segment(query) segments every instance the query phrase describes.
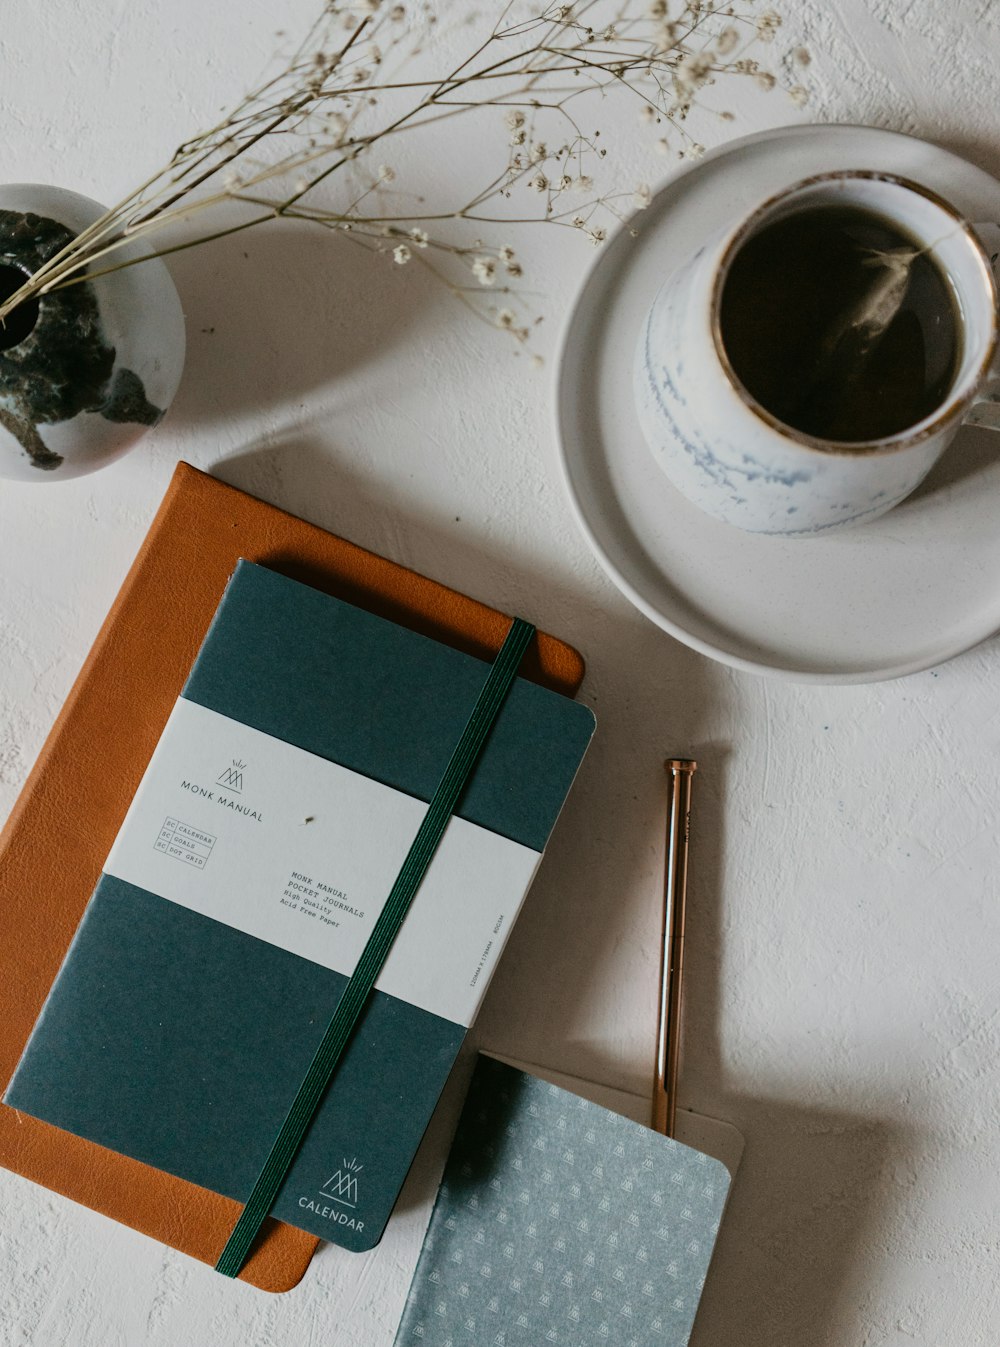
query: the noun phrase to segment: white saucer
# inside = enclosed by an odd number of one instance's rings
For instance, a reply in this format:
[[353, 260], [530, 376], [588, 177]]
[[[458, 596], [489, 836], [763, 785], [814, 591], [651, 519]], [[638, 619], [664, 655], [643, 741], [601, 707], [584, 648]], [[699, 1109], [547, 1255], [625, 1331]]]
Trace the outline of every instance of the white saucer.
[[561, 465], [576, 517], [601, 563], [624, 594], [654, 622], [691, 647], [736, 668], [797, 681], [851, 683], [893, 678], [933, 666], [974, 645], [1000, 628], [1000, 436], [966, 426], [917, 493], [878, 521], [830, 536], [783, 540], [746, 533], [706, 516], [673, 489], [648, 451], [633, 411], [631, 365], [640, 325], [664, 276], [719, 224], [739, 218], [770, 193], [816, 172], [847, 167], [890, 170], [924, 183], [955, 203], [973, 222], [1000, 221], [1000, 182], [958, 156], [899, 133], [859, 127], [789, 127], [744, 138], [713, 153], [668, 183], [636, 221], [637, 239], [623, 229], [599, 255], [566, 326], [558, 368], [556, 409]]

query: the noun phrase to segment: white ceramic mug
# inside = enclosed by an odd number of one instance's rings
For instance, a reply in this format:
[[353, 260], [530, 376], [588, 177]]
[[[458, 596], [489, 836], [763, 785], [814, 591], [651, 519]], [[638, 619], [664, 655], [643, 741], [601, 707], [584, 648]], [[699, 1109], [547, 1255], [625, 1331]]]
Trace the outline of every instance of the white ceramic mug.
[[[658, 463], [676, 487], [705, 512], [748, 531], [786, 536], [814, 535], [879, 517], [916, 489], [964, 421], [1000, 427], [1000, 376], [993, 366], [997, 345], [997, 286], [984, 240], [1000, 239], [996, 226], [971, 226], [954, 207], [922, 185], [884, 173], [858, 170], [824, 173], [798, 183], [764, 202], [749, 217], [709, 239], [663, 283], [640, 334], [634, 369], [635, 403], [642, 430]], [[865, 443], [824, 441], [780, 422], [754, 399], [733, 372], [722, 342], [719, 317], [722, 292], [730, 264], [742, 246], [760, 228], [801, 209], [827, 203], [858, 206], [895, 223], [929, 250], [954, 289], [961, 318], [961, 354], [948, 396], [929, 416], [896, 434]]]

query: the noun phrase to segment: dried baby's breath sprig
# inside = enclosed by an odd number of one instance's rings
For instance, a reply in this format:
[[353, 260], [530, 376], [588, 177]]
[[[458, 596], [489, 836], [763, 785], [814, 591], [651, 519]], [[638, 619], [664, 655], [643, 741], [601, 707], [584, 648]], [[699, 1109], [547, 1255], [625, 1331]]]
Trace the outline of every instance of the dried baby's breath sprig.
[[474, 259], [471, 266], [472, 272], [477, 281], [484, 286], [494, 286], [496, 279], [496, 263], [494, 259], [486, 256], [481, 256]]
[[765, 42], [772, 42], [775, 38], [781, 23], [781, 16], [772, 9], [768, 9], [759, 15], [756, 21], [756, 29], [758, 38]]
[[[0, 306], [0, 324], [21, 302], [71, 284], [280, 219], [308, 222], [388, 257], [397, 266], [418, 262], [489, 323], [526, 341], [528, 328], [511, 307], [483, 308], [483, 290], [510, 295], [510, 282], [522, 277], [522, 266], [509, 245], [496, 248], [467, 232], [539, 221], [582, 232], [595, 246], [607, 239], [609, 226], [650, 203], [650, 188], [614, 192], [594, 186], [608, 151], [592, 113], [611, 93], [635, 101], [643, 124], [656, 128], [649, 146], [696, 157], [703, 149], [685, 125], [695, 101], [723, 75], [774, 83], [776, 78], [745, 53], [754, 42], [773, 43], [781, 25], [778, 13], [686, 0], [584, 0], [574, 5], [511, 0], [494, 23], [473, 37], [466, 57], [442, 69], [434, 58], [437, 15], [427, 2], [390, 5], [386, 0], [327, 0], [311, 28], [266, 77], [214, 126], [184, 141], [166, 163], [57, 253]], [[483, 120], [482, 182], [451, 201], [409, 193], [396, 168], [412, 157], [402, 153], [424, 130], [476, 115]], [[788, 90], [794, 102], [803, 102], [806, 90], [797, 82]], [[138, 258], [122, 258], [121, 249], [139, 244]], [[791, 62], [802, 68], [809, 58], [799, 47]]]

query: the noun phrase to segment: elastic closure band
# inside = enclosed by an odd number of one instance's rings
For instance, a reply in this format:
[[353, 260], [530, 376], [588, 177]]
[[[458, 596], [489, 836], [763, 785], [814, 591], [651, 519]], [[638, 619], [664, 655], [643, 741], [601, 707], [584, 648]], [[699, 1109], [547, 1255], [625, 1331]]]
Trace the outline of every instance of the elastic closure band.
[[456, 804], [514, 680], [524, 654], [536, 631], [532, 625], [515, 617], [437, 787], [393, 887], [267, 1156], [249, 1197], [217, 1263], [216, 1270], [226, 1276], [237, 1276], [288, 1172], [439, 843]]

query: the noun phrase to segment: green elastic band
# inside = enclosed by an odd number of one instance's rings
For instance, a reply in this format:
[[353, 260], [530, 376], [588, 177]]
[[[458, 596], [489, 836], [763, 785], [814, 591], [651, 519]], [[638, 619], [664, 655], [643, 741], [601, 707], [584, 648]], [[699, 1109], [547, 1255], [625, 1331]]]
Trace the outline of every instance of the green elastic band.
[[535, 632], [534, 626], [515, 618], [437, 788], [388, 898], [336, 1008], [240, 1216], [216, 1265], [216, 1270], [229, 1277], [237, 1276], [286, 1176], [444, 832], [458, 798], [467, 781], [515, 677], [522, 658]]

